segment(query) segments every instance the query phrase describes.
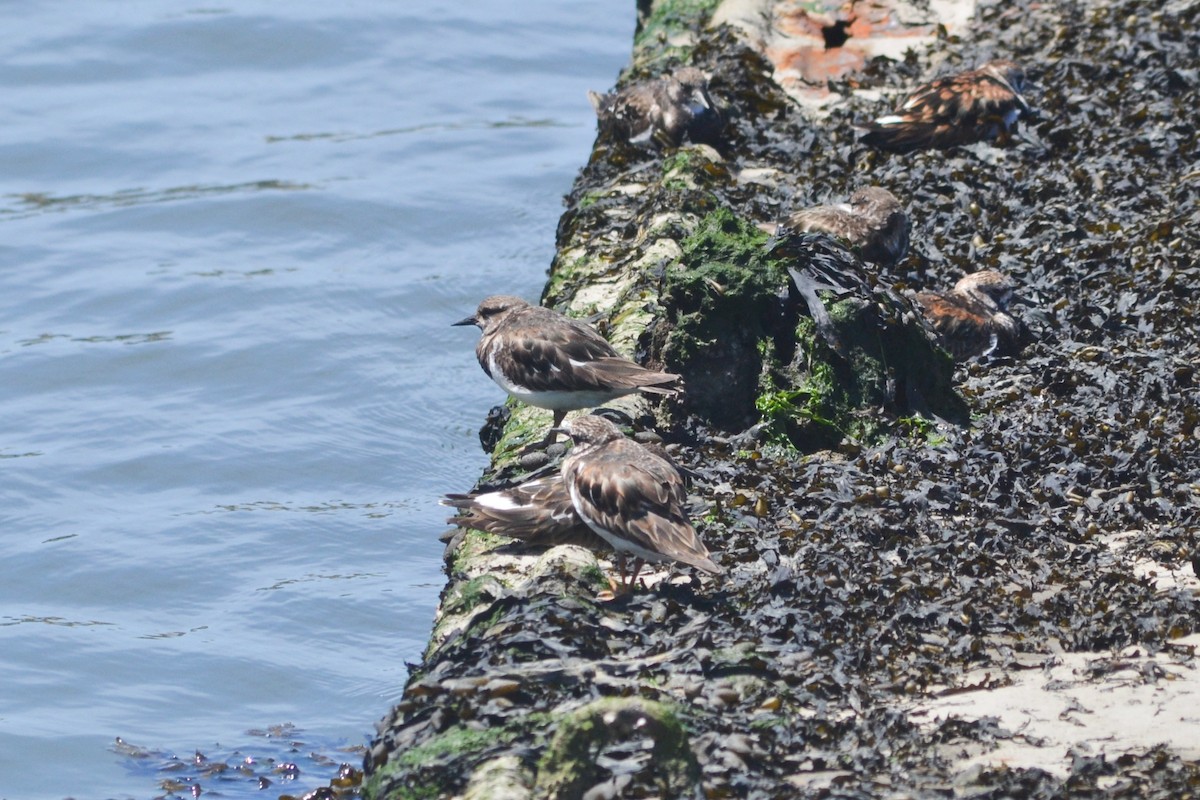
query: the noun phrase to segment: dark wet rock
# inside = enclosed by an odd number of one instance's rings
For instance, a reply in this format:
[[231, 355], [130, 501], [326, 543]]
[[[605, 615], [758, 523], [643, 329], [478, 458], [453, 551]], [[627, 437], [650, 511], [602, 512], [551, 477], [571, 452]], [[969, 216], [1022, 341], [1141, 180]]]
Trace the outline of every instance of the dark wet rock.
[[521, 467], [528, 471], [533, 471], [549, 463], [550, 459], [549, 455], [544, 451], [532, 451], [522, 455], [519, 460]]
[[[1099, 709], [1063, 711], [1079, 736], [1068, 739], [970, 709], [1065, 660], [1079, 667], [1034, 687], [1047, 705], [1089, 689], [1097, 699], [1144, 685], [1166, 698], [1192, 678], [1200, 619], [1194, 533], [1200, 529], [1200, 412], [1195, 393], [1200, 349], [1200, 161], [1196, 133], [1200, 4], [1129, 1], [1049, 4], [1020, 1], [981, 5], [973, 27], [899, 61], [876, 60], [827, 84], [840, 99], [819, 119], [799, 110], [773, 82], [769, 64], [727, 28], [667, 36], [666, 29], [697, 17], [691, 4], [649, 4], [642, 28], [628, 81], [692, 62], [712, 75], [710, 91], [728, 113], [724, 153], [697, 144], [652, 157], [599, 145], [568, 200], [545, 301], [583, 316], [594, 314], [625, 351], [685, 374], [687, 403], [620, 407], [632, 430], [655, 429], [691, 476], [692, 519], [728, 576], [716, 586], [683, 570], [614, 601], [599, 601], [597, 573], [550, 559], [546, 573], [533, 571], [538, 556], [474, 531], [448, 553], [449, 585], [435, 638], [366, 757], [369, 796], [455, 796], [492, 768], [535, 797], [566, 721], [592, 718], [597, 701], [657, 703], [679, 724], [646, 723], [693, 754], [701, 788], [708, 797], [1050, 797], [1183, 796], [1200, 783], [1192, 724], [1175, 712], [1149, 742], [1094, 735]], [[968, 68], [1002, 54], [1028, 66], [1039, 116], [1003, 149], [985, 145], [898, 155], [864, 150], [853, 127], [934, 70]], [[1017, 310], [1032, 339], [1018, 354], [954, 366], [910, 323], [910, 292], [945, 287], [982, 268], [1003, 271], [1030, 304]], [[787, 258], [769, 251], [757, 225], [869, 182], [907, 198], [913, 225], [911, 254], [885, 276], [860, 267], [827, 238], [801, 239]], [[693, 766], [655, 761], [656, 736], [631, 736], [621, 715], [570, 767], [580, 796], [688, 796]], [[509, 453], [523, 444], [519, 409], [501, 442], [488, 485], [527, 478]], [[931, 705], [962, 697], [954, 714], [934, 714]], [[861, 370], [859, 351], [885, 367]]]
[[492, 453], [502, 439], [504, 428], [511, 416], [511, 409], [505, 405], [498, 405], [491, 408], [488, 413], [484, 424], [479, 431], [480, 442], [484, 452]]

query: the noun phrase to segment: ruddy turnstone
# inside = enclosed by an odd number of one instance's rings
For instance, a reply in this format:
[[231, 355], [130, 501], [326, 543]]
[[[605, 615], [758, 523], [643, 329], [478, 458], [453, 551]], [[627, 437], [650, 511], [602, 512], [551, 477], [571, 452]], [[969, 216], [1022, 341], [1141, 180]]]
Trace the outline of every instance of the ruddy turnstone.
[[547, 547], [568, 544], [584, 547], [595, 551], [608, 552], [612, 549], [606, 540], [594, 532], [576, 513], [568, 490], [561, 473], [532, 480], [506, 489], [476, 494], [448, 494], [441, 502], [460, 511], [446, 522], [451, 524], [517, 539], [531, 545]]
[[1025, 82], [1025, 71], [1011, 60], [993, 60], [976, 69], [937, 79], [920, 87], [910, 94], [893, 114], [881, 117], [864, 127], [863, 143], [901, 153], [923, 148], [942, 148], [994, 139], [1011, 131], [1020, 118], [1034, 113], [1022, 95]]
[[708, 79], [702, 71], [694, 67], [685, 67], [660, 78], [632, 85], [615, 92], [605, 94], [589, 91], [588, 96], [596, 112], [601, 133], [627, 140], [635, 145], [648, 143], [663, 147], [678, 147], [685, 137], [694, 142], [719, 145], [724, 122], [721, 113], [708, 92]]
[[876, 185], [857, 189], [846, 204], [816, 206], [796, 211], [786, 219], [776, 232], [777, 236], [809, 231], [826, 233], [844, 241], [863, 259], [884, 267], [893, 266], [904, 258], [908, 251], [910, 225], [908, 217], [897, 198], [888, 190]]
[[[673, 465], [625, 436], [617, 426], [602, 417], [590, 415], [569, 420], [562, 429], [574, 442], [574, 446], [563, 462], [562, 475], [576, 513], [596, 533], [608, 542], [616, 552], [617, 566], [625, 588], [631, 588], [644, 562], [677, 561], [713, 574], [721, 574], [724, 570], [713, 561], [689, 520], [685, 509], [686, 493], [682, 479]], [[630, 574], [626, 574], [624, 558], [628, 553], [636, 559]]]
[[1019, 348], [1022, 329], [1021, 323], [1007, 312], [1007, 306], [1013, 298], [1014, 284], [1008, 276], [993, 270], [985, 270], [964, 276], [950, 292], [923, 292], [916, 294], [915, 299], [937, 333], [941, 343], [956, 361], [966, 360], [976, 356], [1016, 352]]
[[498, 295], [483, 299], [474, 315], [452, 324], [478, 326], [483, 332], [476, 348], [478, 361], [486, 373], [512, 397], [537, 407], [552, 410], [554, 415], [552, 430], [560, 425], [568, 411], [598, 406], [610, 400], [639, 391], [663, 395], [677, 395], [680, 375], [648, 369], [618, 354], [600, 334], [584, 323], [547, 308], [532, 305], [518, 297]]

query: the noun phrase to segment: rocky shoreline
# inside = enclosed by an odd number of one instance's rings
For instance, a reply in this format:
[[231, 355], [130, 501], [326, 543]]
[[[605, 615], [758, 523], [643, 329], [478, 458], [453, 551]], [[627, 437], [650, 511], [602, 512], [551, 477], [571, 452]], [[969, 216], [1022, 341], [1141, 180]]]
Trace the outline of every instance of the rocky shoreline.
[[[613, 403], [641, 439], [659, 439], [692, 475], [692, 518], [726, 574], [721, 580], [661, 569], [642, 592], [601, 603], [602, 574], [593, 553], [569, 546], [537, 552], [477, 531], [454, 536], [447, 549], [448, 582], [428, 649], [365, 757], [367, 797], [1185, 797], [1200, 787], [1200, 718], [1195, 654], [1200, 628], [1200, 417], [1195, 376], [1200, 360], [1200, 154], [1197, 150], [1200, 3], [980, 3], [968, 26], [930, 24], [945, 4], [918, 4], [893, 18], [832, 8], [822, 15], [805, 3], [642, 1], [627, 84], [685, 64], [702, 67], [728, 117], [724, 146], [689, 145], [656, 153], [601, 138], [568, 199], [543, 303], [598, 323], [620, 351], [686, 376], [688, 400], [651, 407], [634, 398]], [[860, 147], [853, 129], [935, 70], [972, 66], [997, 55], [1019, 60], [1031, 74], [1039, 117], [1012, 142], [890, 156]], [[904, 201], [913, 220], [913, 253], [887, 274], [865, 271], [826, 309], [836, 328], [823, 335], [791, 288], [786, 269], [838, 257], [820, 249], [771, 258], [760, 225], [867, 184], [886, 186]], [[1020, 356], [954, 366], [919, 331], [902, 298], [986, 267], [1008, 272], [1032, 306], [1022, 312], [1031, 340]], [[545, 462], [519, 453], [544, 432], [550, 413], [514, 407], [479, 487], [506, 486]], [[841, 53], [856, 34], [894, 37], [921, 29], [901, 61]], [[781, 49], [770, 30], [804, 30], [850, 33]], [[796, 78], [796, 64], [826, 70], [824, 82]]]

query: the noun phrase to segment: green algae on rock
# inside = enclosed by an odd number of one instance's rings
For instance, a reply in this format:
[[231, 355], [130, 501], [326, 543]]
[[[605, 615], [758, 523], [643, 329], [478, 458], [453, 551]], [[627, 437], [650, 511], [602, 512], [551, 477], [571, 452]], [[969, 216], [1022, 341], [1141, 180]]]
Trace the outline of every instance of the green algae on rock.
[[[581, 796], [600, 782], [602, 776], [594, 758], [603, 748], [620, 743], [631, 745], [640, 740], [650, 740], [649, 767], [653, 774], [651, 781], [662, 797], [702, 796], [699, 766], [690, 748], [686, 730], [674, 712], [666, 704], [635, 698], [603, 698], [568, 713], [556, 723], [554, 737], [539, 762], [534, 797], [547, 799]], [[613, 785], [619, 792], [619, 782]]]
[[671, 325], [663, 350], [664, 360], [679, 370], [687, 387], [686, 407], [710, 423], [729, 430], [742, 430], [758, 418], [754, 406], [761, 365], [757, 344], [769, 336], [768, 325], [779, 303], [778, 296], [786, 281], [786, 273], [765, 257], [766, 235], [723, 207], [703, 218], [692, 233], [682, 241], [679, 266], [667, 270], [664, 283], [664, 303], [669, 310]]
[[[929, 342], [907, 298], [871, 290], [865, 275], [855, 275], [856, 294], [818, 302], [831, 323], [826, 342], [817, 336], [810, 309], [803, 308], [784, 266], [804, 268], [809, 260], [825, 254], [799, 248], [784, 257], [778, 248], [767, 249], [767, 235], [722, 207], [703, 218], [681, 244], [680, 265], [665, 272], [663, 301], [670, 324], [663, 352], [664, 361], [683, 375], [688, 391], [685, 408], [709, 425], [730, 430], [744, 430], [761, 416], [771, 423], [775, 437], [807, 452], [836, 445], [843, 436], [869, 441], [888, 429], [888, 420], [879, 411], [902, 415], [915, 411], [958, 422], [966, 420], [966, 406], [953, 389], [953, 364]], [[836, 267], [848, 278], [863, 267], [845, 251]]]
[[719, 4], [721, 0], [637, 0], [637, 25], [634, 36], [634, 66], [642, 71], [660, 67], [666, 62], [686, 62], [703, 29]]

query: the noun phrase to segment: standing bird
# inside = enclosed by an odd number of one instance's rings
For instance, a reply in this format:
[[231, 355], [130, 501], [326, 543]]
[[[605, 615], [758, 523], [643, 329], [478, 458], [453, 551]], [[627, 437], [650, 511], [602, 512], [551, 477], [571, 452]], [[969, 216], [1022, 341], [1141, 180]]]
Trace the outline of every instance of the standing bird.
[[[583, 416], [568, 421], [562, 428], [575, 443], [562, 466], [562, 475], [576, 513], [596, 533], [608, 542], [615, 551], [622, 585], [627, 589], [632, 587], [643, 562], [677, 561], [713, 574], [721, 574], [724, 570], [713, 562], [689, 520], [684, 507], [686, 493], [682, 479], [673, 465], [625, 436], [611, 421], [598, 416]], [[626, 553], [635, 556], [635, 562], [630, 574], [626, 573], [624, 561]]]
[[964, 276], [957, 282], [952, 290], [944, 293], [924, 292], [916, 294], [915, 299], [938, 335], [940, 342], [956, 361], [997, 353], [1014, 353], [1018, 351], [1022, 332], [1022, 324], [1005, 310], [1013, 298], [1014, 284], [1008, 276], [993, 270], [985, 270]]
[[831, 235], [842, 240], [863, 259], [884, 267], [890, 267], [900, 262], [908, 252], [910, 224], [908, 216], [897, 198], [889, 190], [876, 186], [867, 186], [854, 191], [846, 204], [814, 206], [794, 212], [779, 227], [775, 236], [804, 232], [819, 232]]
[[452, 324], [457, 326], [476, 325], [483, 331], [476, 348], [478, 361], [486, 373], [511, 396], [528, 404], [553, 411], [553, 425], [546, 442], [554, 441], [554, 431], [562, 422], [568, 411], [598, 406], [610, 400], [639, 391], [671, 396], [678, 394], [680, 375], [648, 369], [618, 354], [600, 334], [584, 323], [547, 308], [531, 305], [519, 297], [496, 295], [483, 299], [474, 315]]
[[575, 511], [569, 492], [561, 473], [528, 481], [519, 485], [501, 490], [470, 495], [449, 493], [441, 502], [460, 511], [457, 515], [447, 520], [449, 524], [513, 538], [534, 546], [547, 547], [570, 544], [601, 552], [611, 552], [609, 544], [582, 521]]
[[912, 92], [892, 115], [881, 117], [864, 127], [863, 143], [894, 152], [907, 152], [924, 148], [945, 148], [1008, 136], [1020, 118], [1034, 113], [1022, 95], [1025, 83], [1025, 71], [1011, 60], [993, 60], [976, 69], [933, 80]]
[[589, 90], [588, 95], [597, 115], [600, 133], [636, 144], [651, 144], [661, 147], [678, 147], [685, 137], [694, 142], [719, 146], [724, 123], [721, 113], [709, 94], [706, 74], [694, 67], [685, 67], [660, 78], [628, 86], [616, 92], [603, 94]]

